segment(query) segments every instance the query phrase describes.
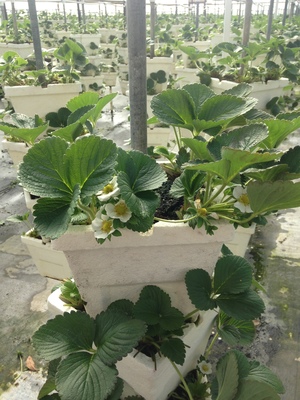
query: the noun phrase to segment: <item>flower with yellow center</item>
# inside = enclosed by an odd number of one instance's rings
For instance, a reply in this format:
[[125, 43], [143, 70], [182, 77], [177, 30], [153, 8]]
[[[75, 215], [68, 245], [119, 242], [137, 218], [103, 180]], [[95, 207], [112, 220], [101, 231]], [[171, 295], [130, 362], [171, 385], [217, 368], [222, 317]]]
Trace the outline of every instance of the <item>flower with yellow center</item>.
[[127, 206], [124, 200], [120, 200], [115, 204], [108, 203], [105, 207], [105, 210], [107, 214], [110, 218], [117, 219], [118, 219], [123, 222], [126, 222], [131, 218], [132, 214], [128, 207]]
[[97, 193], [97, 196], [100, 201], [104, 202], [109, 200], [110, 199], [119, 195], [120, 190], [117, 184], [117, 177], [115, 176], [101, 191]]
[[102, 211], [98, 211], [95, 218], [92, 222], [92, 226], [94, 231], [94, 234], [95, 238], [100, 239], [105, 239], [116, 230], [114, 229], [113, 225], [113, 221], [109, 216], [102, 213]]
[[252, 211], [250, 204], [249, 197], [248, 198], [247, 190], [241, 186], [236, 186], [233, 190], [233, 197], [238, 200], [234, 203], [234, 206], [244, 213], [251, 213]]
[[202, 360], [198, 365], [201, 372], [203, 374], [207, 375], [212, 373], [212, 368], [211, 364], [206, 361], [207, 360]]

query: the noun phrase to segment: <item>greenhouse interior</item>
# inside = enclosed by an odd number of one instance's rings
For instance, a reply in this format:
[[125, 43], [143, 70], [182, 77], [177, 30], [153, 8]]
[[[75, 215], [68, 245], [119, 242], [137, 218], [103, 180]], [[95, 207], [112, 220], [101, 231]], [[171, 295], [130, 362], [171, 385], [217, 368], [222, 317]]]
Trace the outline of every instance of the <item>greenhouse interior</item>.
[[1, 143], [0, 270], [0, 296], [3, 307], [0, 319], [0, 399], [8, 400], [300, 400], [300, 2], [288, 0], [92, 0], [0, 1], [0, 139]]

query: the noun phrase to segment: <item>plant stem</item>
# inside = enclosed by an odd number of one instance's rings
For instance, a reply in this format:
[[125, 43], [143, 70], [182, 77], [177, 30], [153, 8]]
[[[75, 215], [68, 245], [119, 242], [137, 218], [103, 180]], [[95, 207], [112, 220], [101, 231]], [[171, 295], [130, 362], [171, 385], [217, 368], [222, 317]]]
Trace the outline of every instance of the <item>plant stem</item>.
[[187, 314], [184, 318], [186, 320], [192, 317], [195, 313], [200, 312], [198, 311], [200, 310], [196, 309], [192, 311]]
[[210, 344], [206, 350], [205, 353], [204, 357], [205, 357], [206, 360], [209, 355], [212, 349], [214, 344], [218, 337], [218, 332], [216, 332]]
[[185, 380], [183, 376], [174, 362], [169, 359], [172, 365], [179, 377], [181, 381], [188, 396], [189, 400], [193, 400], [193, 397]]
[[188, 222], [198, 217], [198, 215], [195, 215], [191, 217], [186, 219], [178, 220], [171, 220], [159, 218], [158, 217], [154, 217], [154, 220], [157, 221], [167, 222], [174, 223], [180, 223], [184, 222], [182, 223]]
[[86, 206], [79, 200], [78, 199], [78, 204], [77, 204], [79, 209], [83, 211], [88, 217], [90, 222], [95, 218], [95, 213], [89, 208], [91, 207]]

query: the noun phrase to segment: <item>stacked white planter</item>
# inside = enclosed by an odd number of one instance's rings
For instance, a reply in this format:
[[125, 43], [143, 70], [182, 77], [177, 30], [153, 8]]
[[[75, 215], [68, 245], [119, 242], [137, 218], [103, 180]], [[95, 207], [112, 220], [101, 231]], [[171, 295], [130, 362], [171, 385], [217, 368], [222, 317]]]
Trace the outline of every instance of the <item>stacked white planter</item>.
[[[282, 78], [279, 80], [270, 80], [266, 83], [261, 82], [257, 82], [251, 83], [252, 89], [250, 96], [257, 99], [258, 103], [256, 104], [256, 108], [264, 110], [266, 105], [273, 97], [280, 96], [288, 92], [284, 92], [284, 87], [287, 86], [289, 82], [287, 78]], [[210, 87], [216, 94], [220, 94], [224, 91], [232, 88], [238, 84], [230, 81], [220, 81], [216, 78], [212, 78]]]
[[0, 43], [0, 56], [2, 56], [5, 52], [9, 51], [13, 51], [19, 54], [20, 57], [25, 58], [29, 56], [29, 55], [33, 53], [33, 44], [26, 43], [22, 44], [8, 43]]
[[4, 86], [5, 98], [11, 102], [16, 113], [21, 113], [33, 117], [36, 113], [42, 118], [44, 118], [46, 114], [52, 111], [58, 111], [58, 109], [65, 106], [69, 100], [78, 95], [82, 89], [80, 83], [73, 83], [69, 84], [50, 84], [45, 88], [38, 86]]
[[21, 236], [22, 241], [26, 246], [35, 264], [40, 275], [52, 278], [61, 280], [66, 278], [70, 278], [72, 275], [71, 271], [69, 267], [67, 259], [62, 251], [53, 250], [50, 242], [45, 243], [40, 239], [32, 237], [25, 235]]

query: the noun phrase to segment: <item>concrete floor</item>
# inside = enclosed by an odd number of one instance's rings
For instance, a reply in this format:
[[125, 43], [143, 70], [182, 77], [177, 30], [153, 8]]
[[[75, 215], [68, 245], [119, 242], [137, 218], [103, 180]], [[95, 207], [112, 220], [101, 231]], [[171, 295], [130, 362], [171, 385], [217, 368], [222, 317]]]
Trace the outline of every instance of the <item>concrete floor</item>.
[[[35, 330], [50, 317], [46, 304], [47, 297], [56, 281], [40, 276], [20, 239], [20, 234], [26, 229], [21, 225], [4, 221], [9, 215], [26, 213], [23, 191], [18, 185], [15, 171], [7, 153], [0, 152], [0, 199], [0, 295], [2, 310], [0, 317], [0, 400], [35, 400], [43, 381], [43, 364], [36, 355], [31, 345], [31, 337]], [[247, 256], [254, 264], [256, 276], [258, 276], [268, 292], [264, 297], [267, 309], [262, 321], [255, 344], [250, 347], [248, 353], [265, 363], [281, 377], [287, 392], [282, 396], [282, 400], [300, 400], [300, 394], [300, 263], [300, 210], [290, 210], [271, 217], [267, 226], [257, 228], [249, 247]], [[117, 111], [112, 122], [108, 112], [100, 125], [105, 133], [122, 145], [123, 139], [129, 137], [127, 114], [122, 111], [124, 98], [117, 106]], [[34, 359], [37, 372], [21, 371], [18, 354], [22, 354], [23, 364], [29, 355]], [[300, 142], [299, 136], [294, 136], [293, 141]]]

